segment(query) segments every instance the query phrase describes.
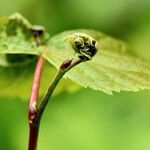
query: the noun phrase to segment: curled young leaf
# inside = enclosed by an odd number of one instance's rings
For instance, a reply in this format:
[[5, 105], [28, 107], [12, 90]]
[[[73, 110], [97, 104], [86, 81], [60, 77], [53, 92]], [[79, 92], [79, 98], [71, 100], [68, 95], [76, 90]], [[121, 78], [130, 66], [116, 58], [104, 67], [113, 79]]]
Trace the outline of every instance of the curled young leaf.
[[74, 49], [78, 56], [78, 57], [84, 61], [91, 60], [92, 58], [96, 53], [98, 49], [97, 44], [98, 46], [98, 42], [91, 36], [87, 34], [78, 32], [76, 33], [74, 33], [67, 36], [65, 40], [70, 43], [71, 47]]

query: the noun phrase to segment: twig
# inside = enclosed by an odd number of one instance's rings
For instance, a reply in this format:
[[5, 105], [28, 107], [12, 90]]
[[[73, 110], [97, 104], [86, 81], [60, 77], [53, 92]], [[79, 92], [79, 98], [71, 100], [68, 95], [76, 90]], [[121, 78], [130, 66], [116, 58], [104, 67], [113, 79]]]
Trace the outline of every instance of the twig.
[[37, 113], [38, 113], [35, 119], [36, 124], [39, 124], [44, 111], [49, 101], [52, 94], [59, 82], [67, 71], [68, 71], [75, 66], [82, 62], [82, 61], [83, 60], [79, 59], [75, 61], [69, 60], [65, 60], [61, 65], [56, 75], [53, 80], [49, 86], [49, 87], [46, 93], [42, 99], [42, 100]]
[[[41, 119], [44, 111], [47, 105], [52, 94], [59, 82], [67, 71], [69, 71], [69, 70], [85, 60], [79, 57], [77, 60], [69, 59], [66, 60], [61, 64], [59, 69], [56, 75], [50, 85], [46, 93], [42, 99], [40, 104], [38, 107], [38, 94], [40, 85], [40, 81], [43, 67], [44, 63], [44, 58], [41, 56], [39, 56], [39, 58], [36, 69], [33, 82], [31, 95], [29, 105], [29, 112], [28, 116], [29, 120], [29, 127], [30, 131], [29, 140], [29, 145], [28, 150], [36, 150], [37, 145], [38, 137], [40, 122]], [[37, 46], [41, 45], [40, 34], [41, 36], [42, 30], [32, 29], [32, 32], [36, 41], [37, 45]]]
[[[41, 56], [39, 56], [35, 71], [32, 87], [29, 103], [28, 119], [29, 121], [29, 141], [28, 150], [36, 150], [38, 137], [39, 127], [40, 126], [36, 124], [35, 125], [34, 120], [37, 115], [38, 108], [38, 96], [40, 85], [41, 78], [42, 72], [44, 65], [45, 59]], [[31, 31], [36, 42], [37, 47], [41, 45], [41, 41], [40, 37], [43, 33], [43, 30], [38, 28], [32, 28]]]
[[40, 82], [43, 68], [45, 60], [44, 59], [42, 56], [39, 56], [37, 64], [35, 71], [34, 79], [33, 81], [31, 94], [29, 104], [29, 111], [28, 115], [29, 125], [29, 143], [28, 150], [35, 150], [36, 148], [38, 137], [39, 126], [37, 126], [34, 122], [34, 120], [37, 114], [38, 99], [38, 95], [40, 86]]

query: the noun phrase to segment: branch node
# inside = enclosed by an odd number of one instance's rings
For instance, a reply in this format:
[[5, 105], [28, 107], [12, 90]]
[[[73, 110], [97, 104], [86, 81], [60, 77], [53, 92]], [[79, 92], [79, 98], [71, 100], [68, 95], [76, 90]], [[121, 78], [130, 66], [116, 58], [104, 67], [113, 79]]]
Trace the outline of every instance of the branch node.
[[72, 60], [68, 59], [66, 60], [61, 64], [60, 69], [64, 70], [68, 68], [71, 64], [73, 60], [71, 59]]

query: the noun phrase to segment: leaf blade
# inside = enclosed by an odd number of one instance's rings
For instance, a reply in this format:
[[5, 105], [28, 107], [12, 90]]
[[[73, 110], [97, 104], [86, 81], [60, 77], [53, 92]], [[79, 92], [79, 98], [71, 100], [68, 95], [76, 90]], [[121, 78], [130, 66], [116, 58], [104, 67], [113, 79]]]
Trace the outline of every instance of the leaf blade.
[[[64, 77], [68, 78], [84, 87], [89, 87], [95, 90], [99, 90], [111, 95], [114, 91], [118, 92], [123, 91], [137, 91], [143, 89], [150, 89], [150, 63], [142, 59], [136, 55], [128, 45], [123, 42], [119, 40], [97, 31], [91, 30], [87, 30], [83, 29], [79, 30], [66, 31], [53, 37], [50, 40], [47, 33], [45, 31], [44, 39], [42, 39], [46, 41], [44, 45], [37, 48], [35, 42], [30, 34], [29, 30], [32, 26], [26, 19], [21, 16], [17, 14], [10, 17], [0, 17], [0, 53], [3, 57], [4, 54], [25, 54], [42, 55], [53, 65], [58, 69], [61, 63], [65, 60], [74, 56], [74, 50], [66, 43], [64, 39], [69, 35], [73, 33], [82, 32], [92, 36], [94, 38], [99, 42], [98, 49], [99, 49], [97, 53], [92, 60], [81, 64], [77, 66], [67, 73]], [[11, 33], [12, 27], [15, 27], [15, 32]], [[10, 26], [12, 20], [16, 23]], [[4, 65], [8, 65], [5, 61]], [[7, 29], [9, 25], [9, 30]]]
[[[50, 44], [55, 54], [59, 56], [59, 57], [55, 56], [55, 59], [51, 58], [50, 62], [57, 67], [59, 66], [57, 65], [67, 57], [71, 55], [73, 56], [73, 49], [71, 53], [71, 51], [64, 42], [64, 37], [68, 36], [70, 34], [77, 32], [81, 32], [86, 33], [94, 37], [99, 43], [99, 50], [92, 60], [74, 68], [69, 72], [67, 73], [66, 77], [70, 78], [71, 79], [77, 83], [85, 87], [89, 87], [93, 89], [102, 91], [108, 94], [112, 94], [113, 91], [119, 92], [123, 90], [124, 91], [137, 91], [141, 89], [149, 89], [150, 87], [150, 67], [149, 63], [139, 58], [131, 49], [131, 48], [121, 41], [110, 37], [109, 36], [96, 31], [86, 30], [75, 30], [73, 31], [68, 31], [61, 34], [51, 39]], [[63, 54], [63, 52], [68, 53], [68, 56], [67, 54]], [[144, 74], [140, 77], [139, 74]], [[81, 75], [78, 74], [79, 71]], [[148, 83], [143, 83], [144, 81]], [[60, 60], [61, 57], [61, 61]]]

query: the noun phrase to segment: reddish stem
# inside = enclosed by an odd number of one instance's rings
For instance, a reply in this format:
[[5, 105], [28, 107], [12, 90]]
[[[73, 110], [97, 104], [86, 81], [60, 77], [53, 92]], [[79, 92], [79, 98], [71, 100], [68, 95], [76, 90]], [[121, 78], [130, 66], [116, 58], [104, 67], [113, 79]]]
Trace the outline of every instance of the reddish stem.
[[30, 127], [29, 140], [28, 150], [36, 150], [37, 146], [38, 136], [39, 130], [39, 126], [37, 125], [38, 126], [31, 124], [28, 126]]
[[35, 71], [32, 87], [32, 89], [29, 102], [29, 111], [28, 115], [29, 125], [30, 134], [29, 132], [29, 143], [28, 150], [36, 150], [37, 141], [38, 137], [39, 124], [36, 124], [34, 121], [37, 114], [38, 99], [38, 95], [40, 86], [41, 77], [44, 64], [45, 61], [43, 57], [41, 56], [39, 56], [37, 64]]

